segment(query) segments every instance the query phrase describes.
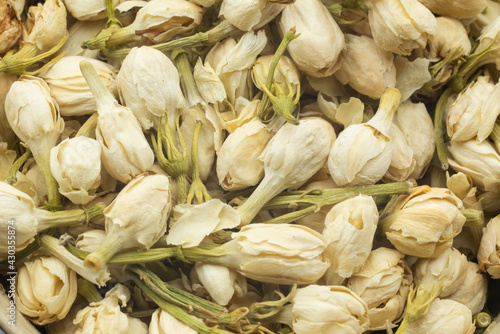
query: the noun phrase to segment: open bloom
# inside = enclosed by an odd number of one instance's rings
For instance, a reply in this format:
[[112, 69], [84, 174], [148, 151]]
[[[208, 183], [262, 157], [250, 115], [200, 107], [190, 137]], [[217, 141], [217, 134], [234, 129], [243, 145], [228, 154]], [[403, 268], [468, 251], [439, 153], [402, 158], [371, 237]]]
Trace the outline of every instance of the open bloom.
[[48, 51], [61, 42], [61, 40], [67, 35], [67, 25], [66, 21], [67, 17], [66, 8], [61, 0], [49, 0], [44, 2], [44, 4], [38, 3], [38, 6], [30, 6], [28, 14], [28, 18], [26, 26], [27, 30], [27, 34], [23, 38], [23, 42], [32, 44], [36, 46], [40, 52]]
[[453, 140], [448, 143], [447, 148], [449, 153], [448, 158], [450, 165], [455, 171], [463, 173], [471, 177], [476, 187], [481, 190], [490, 191], [500, 191], [500, 156], [494, 145], [486, 140], [479, 143], [474, 139], [459, 142]]
[[438, 26], [438, 31], [436, 35], [429, 37], [429, 59], [433, 60], [433, 61], [445, 58], [449, 56], [453, 59], [456, 59], [460, 57], [469, 55], [471, 48], [471, 44], [464, 26], [459, 20], [444, 16], [441, 16], [436, 18]]
[[99, 302], [93, 303], [78, 312], [73, 322], [79, 326], [75, 334], [94, 334], [105, 333], [128, 334], [148, 334], [148, 326], [137, 318], [133, 318], [122, 312], [120, 306], [125, 306], [130, 298], [130, 293], [126, 287], [118, 283], [110, 290], [106, 294], [105, 298]]
[[45, 325], [62, 319], [66, 316], [77, 296], [77, 282], [76, 273], [55, 257], [45, 257], [45, 256], [25, 263], [19, 271], [17, 275], [16, 304], [20, 311], [33, 322], [38, 325]]
[[22, 25], [20, 21], [12, 7], [14, 7], [7, 1], [2, 1], [0, 4], [0, 15], [1, 19], [0, 30], [0, 54], [3, 54], [10, 50], [20, 37], [22, 33]]
[[388, 321], [391, 325], [397, 322], [402, 315], [412, 280], [412, 275], [408, 265], [404, 259], [404, 254], [396, 250], [381, 247], [376, 249], [371, 252], [362, 269], [348, 279], [346, 286], [361, 297], [368, 304], [368, 316], [370, 320], [370, 329], [380, 329], [385, 328]]
[[408, 255], [425, 258], [438, 256], [451, 247], [454, 237], [461, 231], [466, 219], [461, 212], [462, 202], [446, 188], [433, 188], [426, 186], [416, 187], [409, 195], [401, 195], [396, 202], [393, 212], [381, 221], [381, 226], [390, 242], [399, 250]]
[[432, 13], [423, 5], [416, 0], [409, 0], [405, 1], [397, 0], [375, 0], [371, 2], [368, 19], [373, 37], [376, 43], [385, 50], [404, 55], [409, 55], [413, 49], [425, 47], [429, 36], [437, 33], [437, 24], [436, 19]]
[[464, 305], [453, 300], [445, 299], [436, 299], [430, 304], [429, 311], [421, 318], [410, 325], [405, 333], [410, 334], [418, 334], [422, 333], [431, 334], [452, 333], [457, 334], [473, 334], [476, 328], [472, 320], [472, 312]]
[[330, 334], [337, 333], [352, 333], [360, 334], [365, 332], [369, 328], [368, 311], [366, 303], [356, 294], [350, 290], [342, 286], [328, 286], [310, 285], [298, 290], [292, 301], [292, 307], [293, 321], [292, 326], [296, 334], [321, 333]]
[[448, 135], [452, 141], [465, 141], [476, 138], [478, 142], [484, 141], [492, 132], [497, 118], [500, 113], [500, 84], [496, 84], [490, 80], [489, 76], [480, 76], [458, 95], [457, 99], [452, 103], [447, 111], [447, 117], [446, 122]]
[[149, 2], [137, 12], [134, 22], [127, 26], [118, 30], [120, 34], [131, 37], [138, 35], [146, 38], [156, 44], [168, 41], [178, 35], [185, 35], [190, 33], [200, 24], [202, 17], [202, 8], [187, 0], [154, 0]]
[[500, 216], [496, 216], [496, 217], [490, 220], [486, 226], [483, 233], [480, 244], [477, 256], [478, 260], [481, 270], [488, 273], [494, 278], [500, 278]]

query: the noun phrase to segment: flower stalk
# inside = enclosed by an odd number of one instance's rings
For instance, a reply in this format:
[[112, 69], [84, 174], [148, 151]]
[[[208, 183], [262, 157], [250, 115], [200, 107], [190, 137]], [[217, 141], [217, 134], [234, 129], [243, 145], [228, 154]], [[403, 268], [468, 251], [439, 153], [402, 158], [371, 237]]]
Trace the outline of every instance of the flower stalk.
[[28, 149], [25, 153], [20, 156], [13, 164], [9, 170], [6, 180], [9, 185], [13, 185], [17, 182], [17, 178], [16, 176], [17, 172], [21, 167], [32, 155], [31, 151]]
[[106, 5], [108, 20], [105, 27], [96, 37], [86, 41], [82, 44], [82, 48], [87, 49], [94, 50], [98, 49], [101, 50], [105, 50], [108, 40], [115, 34], [123, 27], [120, 21], [116, 18], [115, 13], [115, 9], [114, 5], [113, 0], [106, 0]]
[[190, 327], [201, 333], [214, 333], [221, 334], [230, 332], [214, 327], [209, 327], [202, 322], [191, 317], [190, 314], [203, 319], [208, 323], [232, 325], [242, 320], [239, 318], [233, 318], [229, 315], [225, 313], [225, 309], [217, 304], [209, 302], [203, 299], [178, 289], [174, 288], [163, 282], [153, 273], [143, 267], [136, 265], [127, 266], [125, 270], [132, 279], [143, 292], [164, 310]]
[[321, 208], [322, 206], [335, 204], [350, 198], [357, 196], [361, 194], [369, 196], [407, 194], [413, 189], [413, 184], [410, 180], [403, 182], [397, 182], [386, 184], [342, 188], [326, 189], [320, 189], [312, 191], [301, 191], [285, 192], [269, 201], [262, 209], [266, 210], [284, 208], [288, 208], [291, 206], [304, 206], [315, 205]]
[[62, 245], [60, 244], [58, 239], [48, 235], [43, 234], [39, 236], [39, 241], [42, 247], [59, 259], [81, 276], [92, 283], [97, 285], [100, 287], [105, 285], [110, 278], [110, 274], [106, 266], [97, 271], [95, 271], [84, 266], [84, 261], [81, 259], [75, 256]]
[[[189, 168], [189, 158], [187, 152], [187, 148], [182, 136], [179, 123], [180, 116], [178, 113], [175, 123], [175, 132], [169, 125], [168, 117], [161, 117], [160, 122], [156, 139], [153, 133], [151, 133], [151, 139], [153, 146], [153, 150], [160, 166], [164, 170], [171, 176], [176, 179], [178, 188], [178, 203], [181, 204], [186, 203], [188, 183], [186, 178]], [[177, 148], [175, 137], [175, 133], [177, 131], [182, 153]], [[163, 148], [165, 145], [165, 151]]]
[[[300, 36], [300, 34], [296, 34], [294, 27], [284, 35], [284, 36], [282, 41], [278, 47], [272, 60], [267, 77], [265, 85], [260, 81], [259, 75], [255, 74], [255, 77], [259, 83], [263, 91], [262, 99], [259, 108], [258, 115], [261, 119], [265, 118], [265, 112], [267, 108], [268, 101], [270, 100], [273, 106], [275, 113], [283, 117], [288, 122], [297, 125], [298, 121], [291, 113], [294, 107], [298, 103], [300, 96], [300, 82], [299, 84], [297, 94], [295, 98], [292, 97], [294, 93], [290, 83], [286, 80], [289, 93], [285, 94], [281, 87], [275, 83], [273, 86], [274, 73], [281, 57], [290, 42]], [[271, 91], [274, 86], [275, 96]]]
[[193, 139], [191, 149], [192, 180], [187, 197], [187, 203], [191, 204], [194, 197], [199, 204], [203, 203], [211, 199], [211, 196], [209, 195], [207, 190], [200, 178], [199, 166], [198, 161], [198, 147], [199, 135], [202, 124], [201, 120], [197, 120], [195, 129], [193, 135]]
[[[227, 37], [232, 33], [239, 30], [228, 22], [224, 20], [217, 26], [205, 32], [201, 32], [193, 35], [162, 43], [150, 46], [162, 52], [167, 52], [179, 47], [196, 47], [212, 45]], [[102, 51], [103, 55], [109, 58], [115, 58], [124, 59], [130, 51], [130, 48], [123, 48], [115, 50], [111, 50], [104, 48]]]
[[397, 334], [404, 334], [412, 323], [419, 319], [427, 313], [432, 302], [436, 298], [440, 291], [440, 288], [434, 289], [434, 286], [429, 290], [423, 289], [419, 289], [418, 285], [413, 289], [411, 290], [408, 296], [405, 310], [404, 317], [396, 333]]
[[49, 50], [38, 55], [39, 49], [34, 43], [26, 43], [19, 51], [14, 53], [14, 50], [9, 51], [0, 61], [0, 71], [9, 74], [15, 74], [20, 75], [24, 74], [31, 75], [35, 75], [49, 68], [62, 58], [66, 52], [62, 52], [47, 63], [38, 69], [33, 71], [27, 71], [28, 68], [37, 63], [55, 54], [65, 43], [68, 36], [67, 34], [59, 43]]
[[57, 212], [51, 212], [43, 210], [37, 210], [35, 214], [38, 222], [37, 229], [38, 233], [46, 230], [52, 228], [80, 224], [86, 224], [91, 220], [103, 216], [104, 204], [102, 203], [97, 203], [88, 209], [84, 210], [82, 209], [68, 210]]
[[88, 268], [95, 270], [99, 270], [104, 267], [111, 257], [119, 251], [125, 244], [123, 238], [117, 235], [110, 235], [108, 234], [104, 242], [94, 251], [87, 256], [84, 260], [84, 265]]
[[89, 303], [98, 302], [102, 300], [103, 298], [99, 293], [96, 288], [95, 285], [85, 279], [81, 278], [79, 278], [77, 282], [78, 288], [78, 294], [79, 294], [85, 298]]
[[79, 136], [83, 136], [94, 139], [96, 138], [95, 132], [96, 132], [97, 123], [98, 117], [98, 113], [96, 112], [90, 116], [85, 122], [79, 130], [75, 136], [77, 137]]

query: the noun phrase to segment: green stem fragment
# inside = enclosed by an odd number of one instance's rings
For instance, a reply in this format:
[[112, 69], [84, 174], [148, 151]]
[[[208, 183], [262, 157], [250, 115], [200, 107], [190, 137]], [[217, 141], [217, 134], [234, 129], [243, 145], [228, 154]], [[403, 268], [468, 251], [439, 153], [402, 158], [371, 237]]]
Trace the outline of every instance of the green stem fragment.
[[492, 318], [490, 314], [486, 312], [481, 312], [474, 315], [473, 318], [475, 325], [478, 328], [484, 328], [488, 327], [491, 323], [492, 322]]
[[[179, 47], [197, 47], [201, 46], [212, 45], [227, 37], [232, 33], [239, 30], [238, 29], [225, 20], [217, 26], [205, 32], [201, 32], [193, 35], [154, 45], [152, 47], [162, 52], [167, 52]], [[103, 49], [103, 55], [109, 58], [116, 58], [123, 59], [127, 56], [131, 49], [129, 48], [121, 48], [123, 49], [113, 50]]]
[[335, 204], [350, 198], [357, 196], [361, 194], [369, 196], [407, 194], [413, 189], [413, 182], [394, 182], [394, 183], [342, 188], [324, 189], [313, 191], [303, 191], [285, 192], [269, 201], [263, 208], [265, 210], [283, 208], [288, 208], [290, 204], [294, 205], [303, 206], [316, 205], [320, 207], [327, 205]]
[[37, 232], [41, 232], [51, 228], [81, 224], [86, 224], [91, 220], [103, 216], [104, 204], [102, 203], [98, 203], [87, 209], [82, 209], [66, 210], [58, 212], [51, 212], [37, 209], [35, 215], [38, 221]]
[[465, 222], [464, 226], [483, 226], [484, 224], [484, 214], [482, 210], [468, 209], [462, 209], [461, 212], [466, 218], [466, 222]]
[[318, 211], [318, 207], [316, 205], [312, 205], [308, 207], [304, 209], [303, 209], [276, 217], [263, 222], [263, 223], [270, 224], [284, 224], [291, 223], [307, 216]]
[[94, 251], [89, 254], [85, 257], [84, 262], [85, 267], [90, 268], [97, 271], [104, 267], [113, 256], [122, 249], [125, 244], [125, 240], [119, 235], [107, 234], [105, 239], [103, 243]]
[[9, 74], [15, 74], [20, 75], [24, 74], [35, 75], [49, 68], [64, 56], [65, 52], [62, 52], [40, 68], [34, 71], [27, 71], [28, 68], [37, 63], [55, 54], [65, 43], [68, 36], [67, 34], [59, 43], [49, 50], [40, 54], [39, 53], [40, 51], [36, 45], [32, 43], [26, 43], [18, 52], [10, 51], [0, 60], [0, 71]]
[[16, 175], [18, 171], [19, 171], [21, 167], [32, 155], [30, 150], [27, 150], [24, 154], [19, 157], [13, 164], [9, 170], [6, 180], [8, 184], [13, 185], [17, 182], [17, 178]]
[[90, 116], [80, 128], [77, 133], [75, 137], [82, 136], [94, 139], [96, 138], [95, 132], [97, 125], [98, 115], [97, 111]]
[[174, 289], [163, 282], [152, 273], [139, 266], [127, 266], [125, 270], [130, 277], [143, 292], [164, 310], [191, 328], [202, 334], [228, 334], [230, 332], [214, 327], [209, 327], [202, 322], [191, 317], [189, 313], [196, 315], [215, 314], [204, 307], [210, 307], [211, 310], [220, 309], [219, 315], [222, 313], [222, 308], [219, 306], [183, 291]]
[[90, 282], [83, 278], [79, 278], [77, 281], [78, 289], [78, 294], [79, 294], [85, 298], [89, 303], [101, 301], [103, 298], [99, 293], [96, 288], [94, 284]]
[[192, 180], [187, 197], [187, 203], [191, 204], [194, 197], [199, 204], [203, 203], [211, 199], [211, 196], [209, 195], [207, 190], [200, 178], [198, 159], [198, 147], [199, 135], [202, 124], [203, 123], [197, 119], [195, 129], [193, 135], [191, 158], [192, 172]]
[[276, 97], [270, 92], [273, 84], [274, 73], [281, 57], [285, 51], [290, 42], [300, 36], [300, 34], [295, 34], [295, 28], [293, 28], [285, 34], [272, 59], [266, 80], [265, 86], [260, 81], [259, 76], [255, 74], [255, 78], [259, 81], [261, 88], [264, 92], [259, 106], [258, 116], [262, 119], [267, 108], [268, 100], [272, 102], [274, 111], [279, 115], [283, 116], [287, 121], [293, 124], [298, 124], [298, 121], [291, 113], [293, 106], [297, 104], [300, 96], [300, 87], [298, 91], [296, 98], [292, 101], [293, 94], [293, 90], [290, 90], [288, 95], [278, 93]]

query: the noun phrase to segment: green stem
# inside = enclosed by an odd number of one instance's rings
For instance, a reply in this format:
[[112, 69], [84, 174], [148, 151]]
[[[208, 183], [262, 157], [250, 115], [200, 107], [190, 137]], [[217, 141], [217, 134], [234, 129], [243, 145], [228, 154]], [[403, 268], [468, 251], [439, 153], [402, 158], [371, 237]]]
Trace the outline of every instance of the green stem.
[[32, 155], [30, 150], [29, 149], [15, 161], [9, 170], [6, 180], [8, 184], [13, 185], [17, 182], [17, 178], [16, 175], [18, 171], [19, 171], [21, 167]]
[[271, 219], [264, 222], [262, 223], [271, 224], [284, 224], [291, 223], [295, 221], [305, 217], [315, 212], [317, 212], [318, 208], [316, 205], [312, 205], [308, 207], [307, 208], [286, 214]]
[[43, 210], [37, 209], [36, 208], [35, 215], [38, 221], [37, 230], [38, 233], [46, 230], [50, 228], [54, 228], [59, 227], [79, 224], [83, 224], [87, 223], [91, 220], [103, 216], [104, 205], [101, 203], [97, 203], [90, 208], [86, 210], [78, 209], [61, 211], [59, 212], [51, 212]]
[[385, 131], [385, 133], [389, 133], [392, 123], [393, 118], [400, 104], [401, 100], [401, 96], [400, 92], [396, 89], [392, 88], [387, 88], [380, 98], [379, 106], [375, 116], [370, 119], [367, 123], [373, 126], [380, 131]]
[[36, 45], [32, 43], [27, 43], [16, 53], [10, 51], [0, 60], [0, 71], [9, 74], [15, 74], [19, 75], [24, 74], [29, 74], [34, 75], [48, 68], [60, 59], [65, 54], [63, 52], [43, 66], [34, 72], [27, 72], [26, 69], [38, 62], [56, 53], [64, 44], [68, 36], [67, 34], [58, 44], [48, 51], [38, 54], [40, 51]]
[[113, 26], [123, 27], [120, 21], [116, 18], [115, 13], [114, 1], [112, 0], [106, 0], [106, 8], [107, 12], [108, 20], [106, 24], [106, 28]]
[[[199, 261], [214, 264], [223, 265], [226, 263], [220, 259], [224, 257], [224, 250], [220, 245], [210, 249], [206, 249], [199, 247], [195, 247], [183, 249], [179, 246], [174, 247], [154, 248], [144, 251], [129, 251], [115, 254], [106, 262], [109, 264], [138, 264], [159, 261], [175, 257], [185, 262], [194, 262]], [[78, 249], [70, 244], [66, 244], [67, 251], [80, 259], [84, 259], [91, 253]]]
[[221, 306], [194, 295], [171, 286], [161, 280], [159, 277], [149, 270], [139, 265], [128, 265], [126, 270], [133, 272], [138, 275], [145, 284], [157, 294], [168, 302], [176, 305], [185, 309], [185, 311], [195, 312], [194, 315], [202, 317], [207, 317], [216, 318], [221, 315], [226, 310]]
[[177, 184], [178, 195], [177, 202], [179, 204], [183, 204], [187, 203], [188, 187], [188, 182], [186, 178], [186, 175], [181, 175], [176, 178]]
[[157, 309], [149, 309], [151, 310], [137, 311], [128, 313], [128, 316], [136, 318], [144, 318], [151, 317]]
[[48, 202], [44, 205], [51, 211], [59, 211], [62, 207], [61, 203], [61, 198], [58, 189], [58, 184], [51, 172], [50, 167], [50, 150], [54, 147], [55, 143], [55, 137], [53, 143], [51, 138], [41, 138], [41, 140], [31, 141], [29, 145], [28, 145], [39, 168], [44, 178], [48, 197]]
[[483, 226], [484, 224], [484, 214], [482, 210], [468, 209], [462, 209], [461, 212], [466, 218], [466, 222], [465, 222], [464, 226]]
[[113, 31], [109, 38], [106, 40], [105, 45], [106, 48], [110, 48], [118, 46], [132, 42], [136, 42], [141, 40], [141, 36], [137, 35], [133, 25], [130, 25], [125, 27], [119, 28]]
[[240, 227], [247, 225], [253, 220], [266, 204], [278, 194], [284, 190], [281, 186], [279, 181], [282, 181], [279, 179], [268, 177], [264, 177], [264, 178], [255, 190], [250, 196], [242, 205], [237, 208], [237, 211], [240, 216], [241, 220]]
[[103, 113], [108, 111], [108, 107], [114, 103], [117, 103], [114, 97], [107, 89], [97, 73], [92, 64], [84, 60], [80, 62], [80, 69], [92, 93], [95, 98], [97, 105], [97, 113]]
[[95, 37], [91, 39], [86, 41], [82, 43], [82, 48], [87, 49], [96, 50], [94, 49], [105, 50], [106, 48], [106, 44], [108, 41], [116, 31], [120, 30], [123, 26], [120, 21], [116, 18], [115, 13], [114, 0], [106, 0], [106, 7], [108, 19], [105, 28]]
[[90, 282], [83, 278], [79, 278], [77, 281], [78, 289], [78, 294], [79, 294], [85, 298], [89, 303], [101, 301], [103, 298], [99, 293], [96, 288], [94, 284]]
[[[130, 264], [145, 263], [168, 259], [177, 256], [178, 251], [176, 247], [172, 247], [170, 248], [156, 248], [145, 251], [135, 252], [137, 251], [129, 252], [124, 252], [116, 254], [111, 257], [107, 263], [110, 264]], [[81, 250], [70, 244], [66, 244], [66, 249], [72, 254], [80, 259], [84, 259], [91, 253], [86, 251]]]
[[499, 50], [500, 46], [492, 47], [495, 42], [496, 42], [497, 36], [495, 36], [491, 43], [483, 50], [475, 53], [466, 57], [466, 62], [461, 65], [458, 71], [450, 81], [450, 88], [456, 93], [457, 93], [463, 90], [469, 81], [470, 77], [482, 66], [492, 62], [496, 59], [491, 59], [485, 58], [486, 55], [492, 52]]
[[197, 320], [190, 316], [187, 312], [183, 311], [180, 307], [166, 301], [158, 295], [148, 285], [143, 282], [144, 276], [141, 276], [127, 268], [126, 271], [127, 273], [139, 288], [151, 299], [164, 310], [191, 328], [202, 334], [227, 334], [232, 333], [227, 331], [219, 329], [217, 327], [209, 327], [202, 322]]
[[88, 268], [84, 266], [84, 261], [81, 259], [75, 256], [62, 245], [60, 244], [58, 239], [45, 234], [39, 235], [39, 240], [42, 247], [59, 259], [78, 274], [87, 280], [99, 286], [100, 287], [105, 285], [110, 275], [106, 267], [101, 270], [97, 271]]
[[209, 195], [207, 190], [200, 178], [198, 159], [198, 148], [199, 134], [201, 129], [202, 123], [200, 120], [197, 120], [195, 129], [193, 134], [193, 138], [191, 150], [192, 180], [187, 197], [187, 203], [191, 205], [194, 196], [199, 204], [203, 203], [211, 199], [211, 196]]
[[473, 320], [477, 328], [484, 328], [488, 327], [491, 323], [492, 322], [492, 318], [490, 314], [486, 312], [482, 312], [478, 313], [473, 316]]
[[314, 205], [321, 207], [327, 205], [335, 204], [361, 194], [369, 196], [407, 194], [413, 189], [413, 182], [394, 182], [394, 183], [342, 188], [325, 189], [317, 190], [313, 192], [307, 191], [301, 191], [287, 192], [276, 197], [269, 201], [263, 208], [265, 210], [281, 208], [287, 208], [291, 205], [305, 206]]
[[[295, 28], [291, 28], [284, 36], [274, 55], [269, 68], [268, 74], [266, 80], [266, 84], [265, 86], [269, 92], [270, 91], [274, 77], [274, 73], [281, 57], [285, 51], [289, 43], [293, 40], [300, 36], [300, 34], [295, 34]], [[264, 91], [259, 107], [258, 116], [262, 118], [267, 107], [268, 101], [270, 96]]]
[[97, 125], [98, 115], [97, 111], [90, 116], [80, 128], [77, 133], [75, 137], [82, 136], [94, 139], [96, 138], [95, 132]]
[[84, 264], [87, 268], [90, 268], [97, 271], [104, 267], [113, 256], [122, 249], [125, 244], [125, 241], [122, 236], [114, 234], [107, 234], [105, 239], [103, 243], [94, 251], [89, 254], [85, 257]]
[[196, 84], [187, 52], [182, 48], [177, 48], [172, 51], [171, 58], [175, 61], [175, 65], [179, 74], [181, 87], [185, 97], [187, 101], [187, 106], [192, 106], [201, 103], [203, 100], [197, 88]]
[[[158, 44], [150, 46], [162, 52], [167, 52], [179, 47], [198, 47], [208, 45], [212, 45], [227, 37], [232, 33], [239, 30], [228, 22], [224, 20], [217, 26], [205, 32], [201, 32], [196, 34], [164, 43]], [[129, 47], [117, 50], [103, 50], [103, 53], [106, 57], [123, 59], [127, 56], [131, 49]]]
[[[153, 150], [160, 166], [168, 174], [176, 179], [178, 187], [178, 204], [182, 204], [186, 203], [188, 188], [186, 177], [189, 167], [189, 159], [186, 146], [181, 133], [179, 123], [179, 115], [176, 116], [174, 128], [169, 125], [168, 116], [161, 118], [156, 140], [153, 134], [151, 135], [153, 146]], [[182, 151], [182, 155], [177, 148], [175, 137], [175, 132], [177, 132]], [[166, 147], [166, 156], [163, 147], [164, 143]]]
[[446, 170], [450, 167], [449, 166], [444, 140], [443, 119], [447, 102], [453, 91], [451, 87], [449, 87], [442, 93], [438, 101], [436, 106], [434, 120], [434, 124], [436, 139], [436, 149], [439, 160], [441, 163], [441, 169]]

